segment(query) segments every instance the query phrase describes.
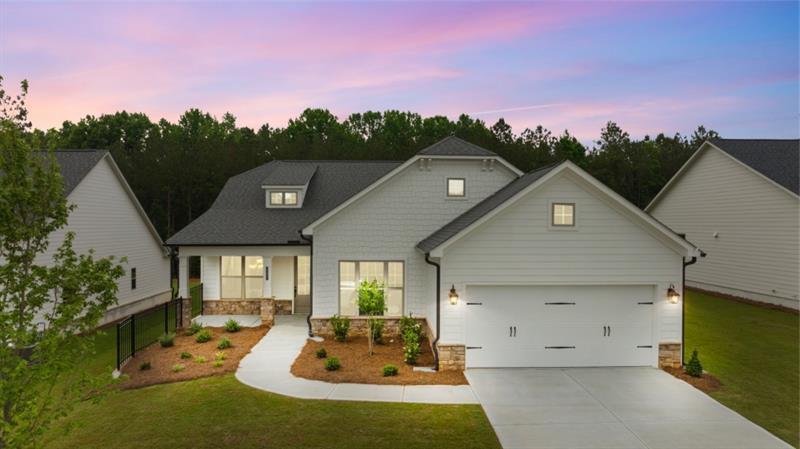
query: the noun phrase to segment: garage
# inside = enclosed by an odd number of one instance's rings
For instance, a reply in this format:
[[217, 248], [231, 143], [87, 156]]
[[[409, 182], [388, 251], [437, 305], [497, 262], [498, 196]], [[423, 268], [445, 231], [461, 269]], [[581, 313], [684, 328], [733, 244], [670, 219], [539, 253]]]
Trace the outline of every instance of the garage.
[[467, 286], [465, 308], [466, 367], [580, 367], [603, 366], [642, 366], [656, 364], [657, 349], [653, 343], [655, 285], [586, 285], [540, 286], [504, 285], [500, 286]]

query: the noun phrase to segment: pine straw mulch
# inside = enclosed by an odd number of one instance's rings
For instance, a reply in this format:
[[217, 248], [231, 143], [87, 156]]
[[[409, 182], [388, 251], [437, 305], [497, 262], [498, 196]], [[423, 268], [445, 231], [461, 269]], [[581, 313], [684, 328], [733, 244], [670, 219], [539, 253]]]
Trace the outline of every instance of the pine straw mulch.
[[[419, 372], [403, 362], [402, 342], [398, 339], [387, 339], [384, 344], [375, 345], [372, 357], [368, 353], [368, 342], [366, 337], [348, 337], [347, 342], [338, 342], [329, 337], [323, 342], [308, 341], [291, 367], [291, 373], [298, 377], [335, 383], [355, 383], [401, 385], [467, 385], [466, 379], [461, 371]], [[317, 358], [316, 350], [325, 347], [328, 357], [338, 357], [342, 367], [336, 371], [327, 371], [324, 366], [326, 360]], [[426, 339], [421, 342], [422, 351], [418, 359], [417, 366], [433, 366], [434, 360], [428, 341]], [[388, 363], [399, 367], [397, 376], [383, 377], [383, 367]]]
[[710, 393], [719, 390], [723, 385], [719, 379], [708, 373], [703, 373], [702, 377], [693, 377], [686, 373], [683, 368], [672, 368], [666, 367], [662, 369], [675, 377], [676, 377], [690, 384], [705, 393]]
[[[223, 328], [206, 327], [211, 333], [213, 339], [204, 343], [196, 343], [194, 335], [190, 336], [184, 335], [183, 330], [179, 330], [172, 347], [162, 348], [158, 342], [154, 343], [138, 353], [122, 368], [122, 373], [130, 377], [119, 384], [121, 388], [129, 389], [164, 383], [183, 381], [235, 372], [240, 361], [265, 334], [269, 330], [269, 326], [252, 327], [242, 327], [240, 331], [233, 333], [225, 332]], [[233, 347], [223, 350], [217, 349], [217, 344], [224, 335], [231, 341]], [[216, 352], [224, 352], [225, 358], [221, 367], [214, 366]], [[185, 368], [181, 371], [173, 373], [172, 369], [175, 364], [182, 364]], [[140, 365], [145, 362], [150, 362], [151, 366], [150, 370], [141, 370]], [[185, 351], [193, 356], [188, 359], [181, 359], [180, 354]], [[195, 361], [195, 356], [203, 356], [207, 361], [200, 363]]]

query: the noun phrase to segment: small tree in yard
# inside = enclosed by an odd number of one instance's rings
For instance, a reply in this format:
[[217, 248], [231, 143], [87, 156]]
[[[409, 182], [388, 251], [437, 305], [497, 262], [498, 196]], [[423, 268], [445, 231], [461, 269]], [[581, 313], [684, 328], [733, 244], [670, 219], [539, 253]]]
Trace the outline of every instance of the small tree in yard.
[[373, 355], [373, 347], [377, 332], [382, 328], [382, 321], [377, 317], [382, 315], [386, 311], [384, 290], [383, 285], [377, 282], [377, 280], [371, 281], [362, 281], [358, 289], [358, 297], [359, 313], [362, 315], [367, 315], [369, 355]]
[[701, 377], [703, 373], [703, 369], [698, 357], [698, 351], [694, 350], [690, 359], [685, 368], [686, 373], [693, 377]]
[[67, 204], [58, 167], [52, 153], [36, 151], [37, 143], [31, 133], [25, 103], [28, 82], [21, 83], [21, 92], [16, 98], [5, 93], [0, 76], [0, 407], [0, 448], [20, 448], [41, 446], [41, 436], [55, 418], [65, 415], [76, 402], [91, 395], [100, 384], [78, 365], [93, 348], [93, 339], [78, 336], [93, 330], [109, 306], [116, 302], [117, 281], [124, 271], [112, 258], [95, 258], [92, 253], [79, 255], [72, 249], [74, 236], [68, 232], [48, 262], [42, 256], [48, 249], [50, 235], [65, 226], [72, 207]]

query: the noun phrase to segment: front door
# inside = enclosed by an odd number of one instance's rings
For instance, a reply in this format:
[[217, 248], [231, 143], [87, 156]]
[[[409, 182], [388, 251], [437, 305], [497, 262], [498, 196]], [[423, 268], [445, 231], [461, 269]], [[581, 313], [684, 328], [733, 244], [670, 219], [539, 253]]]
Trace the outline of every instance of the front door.
[[310, 304], [311, 298], [310, 294], [311, 260], [310, 256], [297, 256], [295, 259], [295, 284], [294, 313], [299, 314], [310, 314]]

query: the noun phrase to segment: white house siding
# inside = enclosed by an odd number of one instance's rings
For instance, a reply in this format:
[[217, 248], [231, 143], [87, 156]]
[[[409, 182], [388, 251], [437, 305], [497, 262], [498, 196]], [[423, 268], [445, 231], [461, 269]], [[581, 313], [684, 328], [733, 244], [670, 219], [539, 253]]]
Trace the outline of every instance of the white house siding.
[[798, 308], [798, 298], [800, 243], [800, 199], [778, 187], [717, 149], [709, 149], [702, 154], [651, 209], [651, 214], [677, 232], [686, 233], [688, 239], [706, 252], [707, 256], [694, 265], [687, 268], [687, 284], [757, 300]]
[[[107, 313], [104, 323], [170, 300], [170, 274], [169, 259], [160, 243], [152, 234], [114, 172], [107, 158], [103, 158], [86, 176], [68, 197], [68, 202], [77, 206], [69, 216], [67, 227], [51, 234], [49, 250], [38, 259], [37, 263], [48, 263], [62, 242], [67, 231], [75, 232], [74, 248], [78, 254], [94, 249], [97, 257], [115, 256], [119, 258], [126, 257], [127, 261], [123, 266], [126, 274], [119, 280], [118, 305]], [[137, 272], [137, 289], [131, 290], [130, 269], [135, 267]]]
[[[667, 303], [666, 292], [671, 283], [680, 292], [683, 257], [667, 247], [645, 230], [585, 188], [583, 182], [564, 172], [523, 197], [446, 248], [442, 260], [441, 308], [442, 312], [441, 344], [465, 344], [464, 313], [468, 285], [654, 285], [656, 294], [655, 301], [654, 342], [681, 342], [681, 304]], [[550, 201], [576, 202], [576, 230], [556, 230], [549, 227]], [[453, 284], [462, 297], [457, 305], [450, 305], [447, 293]]]
[[[493, 171], [483, 171], [481, 160], [433, 159], [429, 170], [422, 170], [415, 164], [408, 167], [394, 177], [318, 226], [314, 229], [313, 283], [314, 317], [327, 318], [339, 312], [338, 261], [343, 260], [378, 260], [405, 261], [404, 313], [423, 317], [430, 313], [434, 296], [433, 267], [425, 263], [424, 257], [415, 247], [418, 242], [515, 178], [515, 174], [496, 163]], [[466, 199], [447, 199], [446, 194], [447, 177], [466, 178]]]

